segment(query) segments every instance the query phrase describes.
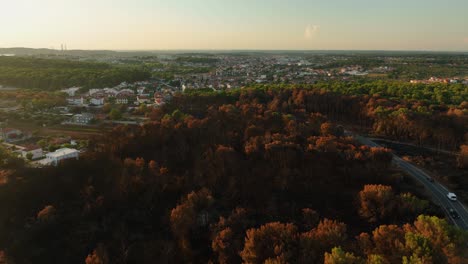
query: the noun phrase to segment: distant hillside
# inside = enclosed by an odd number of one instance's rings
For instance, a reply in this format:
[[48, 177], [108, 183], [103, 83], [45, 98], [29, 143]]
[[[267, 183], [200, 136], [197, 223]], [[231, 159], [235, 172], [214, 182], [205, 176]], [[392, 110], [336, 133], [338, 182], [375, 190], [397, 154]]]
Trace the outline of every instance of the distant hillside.
[[122, 51], [100, 50], [68, 50], [64, 51], [53, 49], [35, 49], [29, 48], [15, 47], [13, 48], [0, 48], [0, 54], [13, 54], [17, 56], [60, 56], [83, 57], [91, 57], [95, 58], [104, 57], [124, 57], [145, 56], [149, 56], [156, 55], [156, 52], [150, 51]]
[[118, 67], [103, 63], [73, 61], [61, 59], [47, 59], [27, 57], [0, 57], [0, 84], [3, 85], [24, 88], [50, 90], [54, 90], [74, 86], [93, 87], [97, 88], [104, 87], [113, 86], [125, 81], [130, 82], [144, 80], [150, 77], [149, 72], [140, 68], [134, 67]]
[[87, 56], [116, 56], [120, 57], [137, 56], [147, 56], [161, 54], [175, 55], [192, 56], [206, 56], [219, 55], [242, 56], [281, 55], [296, 56], [319, 55], [341, 56], [345, 55], [352, 56], [362, 55], [371, 56], [406, 56], [413, 55], [418, 56], [431, 55], [454, 55], [467, 56], [468, 52], [432, 51], [407, 51], [359, 50], [124, 50], [120, 51], [104, 50], [68, 50], [64, 51], [53, 49], [36, 49], [20, 47], [13, 47], [11, 48], [0, 48], [0, 54], [14, 54], [18, 56], [51, 55]]
[[25, 56], [48, 55], [64, 55], [81, 56], [104, 55], [108, 56], [111, 55], [118, 54], [118, 52], [105, 50], [71, 50], [63, 51], [51, 49], [35, 49], [18, 47], [16, 48], [0, 48], [0, 54], [14, 54], [18, 56]]

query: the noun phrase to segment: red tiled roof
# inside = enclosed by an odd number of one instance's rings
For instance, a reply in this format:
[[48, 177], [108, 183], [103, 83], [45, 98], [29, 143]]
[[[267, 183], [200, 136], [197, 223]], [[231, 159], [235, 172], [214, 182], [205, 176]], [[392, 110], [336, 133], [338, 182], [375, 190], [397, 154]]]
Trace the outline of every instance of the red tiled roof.
[[24, 146], [25, 147], [25, 151], [30, 151], [39, 149], [42, 148], [38, 146], [33, 144], [28, 145]]

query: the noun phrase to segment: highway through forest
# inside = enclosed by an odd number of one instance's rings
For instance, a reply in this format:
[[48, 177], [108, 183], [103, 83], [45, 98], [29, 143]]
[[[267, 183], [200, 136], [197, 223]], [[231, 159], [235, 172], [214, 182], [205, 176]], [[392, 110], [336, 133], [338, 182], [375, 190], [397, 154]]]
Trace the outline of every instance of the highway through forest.
[[[417, 167], [408, 162], [393, 154], [393, 163], [395, 164], [408, 174], [423, 184], [431, 196], [433, 200], [436, 204], [440, 205], [445, 212], [447, 216], [452, 222], [456, 226], [463, 229], [468, 230], [468, 211], [466, 208], [459, 200], [455, 201], [448, 199], [447, 195], [450, 191], [444, 186], [436, 181], [431, 181], [431, 176], [426, 173]], [[372, 147], [383, 147], [378, 144], [374, 142], [367, 138], [360, 136], [355, 136], [356, 140], [362, 144]], [[454, 210], [459, 214], [459, 218], [454, 218], [449, 212], [450, 208]]]

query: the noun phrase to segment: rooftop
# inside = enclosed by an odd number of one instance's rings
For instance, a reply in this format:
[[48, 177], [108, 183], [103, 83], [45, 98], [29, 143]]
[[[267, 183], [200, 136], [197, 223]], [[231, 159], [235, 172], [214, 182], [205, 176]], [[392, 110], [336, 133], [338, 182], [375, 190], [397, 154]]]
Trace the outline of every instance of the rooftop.
[[61, 148], [63, 149], [59, 149], [54, 152], [48, 154], [48, 157], [58, 157], [70, 154], [77, 153], [78, 153], [78, 150], [74, 149], [66, 148]]

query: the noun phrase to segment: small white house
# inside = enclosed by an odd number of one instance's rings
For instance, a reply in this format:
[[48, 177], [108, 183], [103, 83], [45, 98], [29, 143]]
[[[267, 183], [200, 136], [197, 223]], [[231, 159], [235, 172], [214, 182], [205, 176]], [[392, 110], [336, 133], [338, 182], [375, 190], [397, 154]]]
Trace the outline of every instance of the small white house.
[[71, 97], [67, 98], [67, 100], [68, 104], [73, 105], [84, 105], [84, 98], [82, 97]]
[[147, 95], [146, 90], [146, 88], [144, 87], [138, 87], [137, 90], [137, 94], [140, 95]]
[[90, 123], [94, 118], [94, 115], [90, 113], [83, 113], [81, 114], [77, 114], [72, 117], [72, 123], [81, 124], [85, 125]]
[[62, 148], [50, 153], [46, 154], [46, 162], [48, 165], [52, 165], [57, 166], [60, 161], [68, 159], [79, 159], [79, 151], [75, 149], [66, 148]]
[[90, 104], [98, 106], [100, 106], [104, 104], [104, 98], [92, 97], [91, 99], [90, 97], [90, 101], [89, 99]]

